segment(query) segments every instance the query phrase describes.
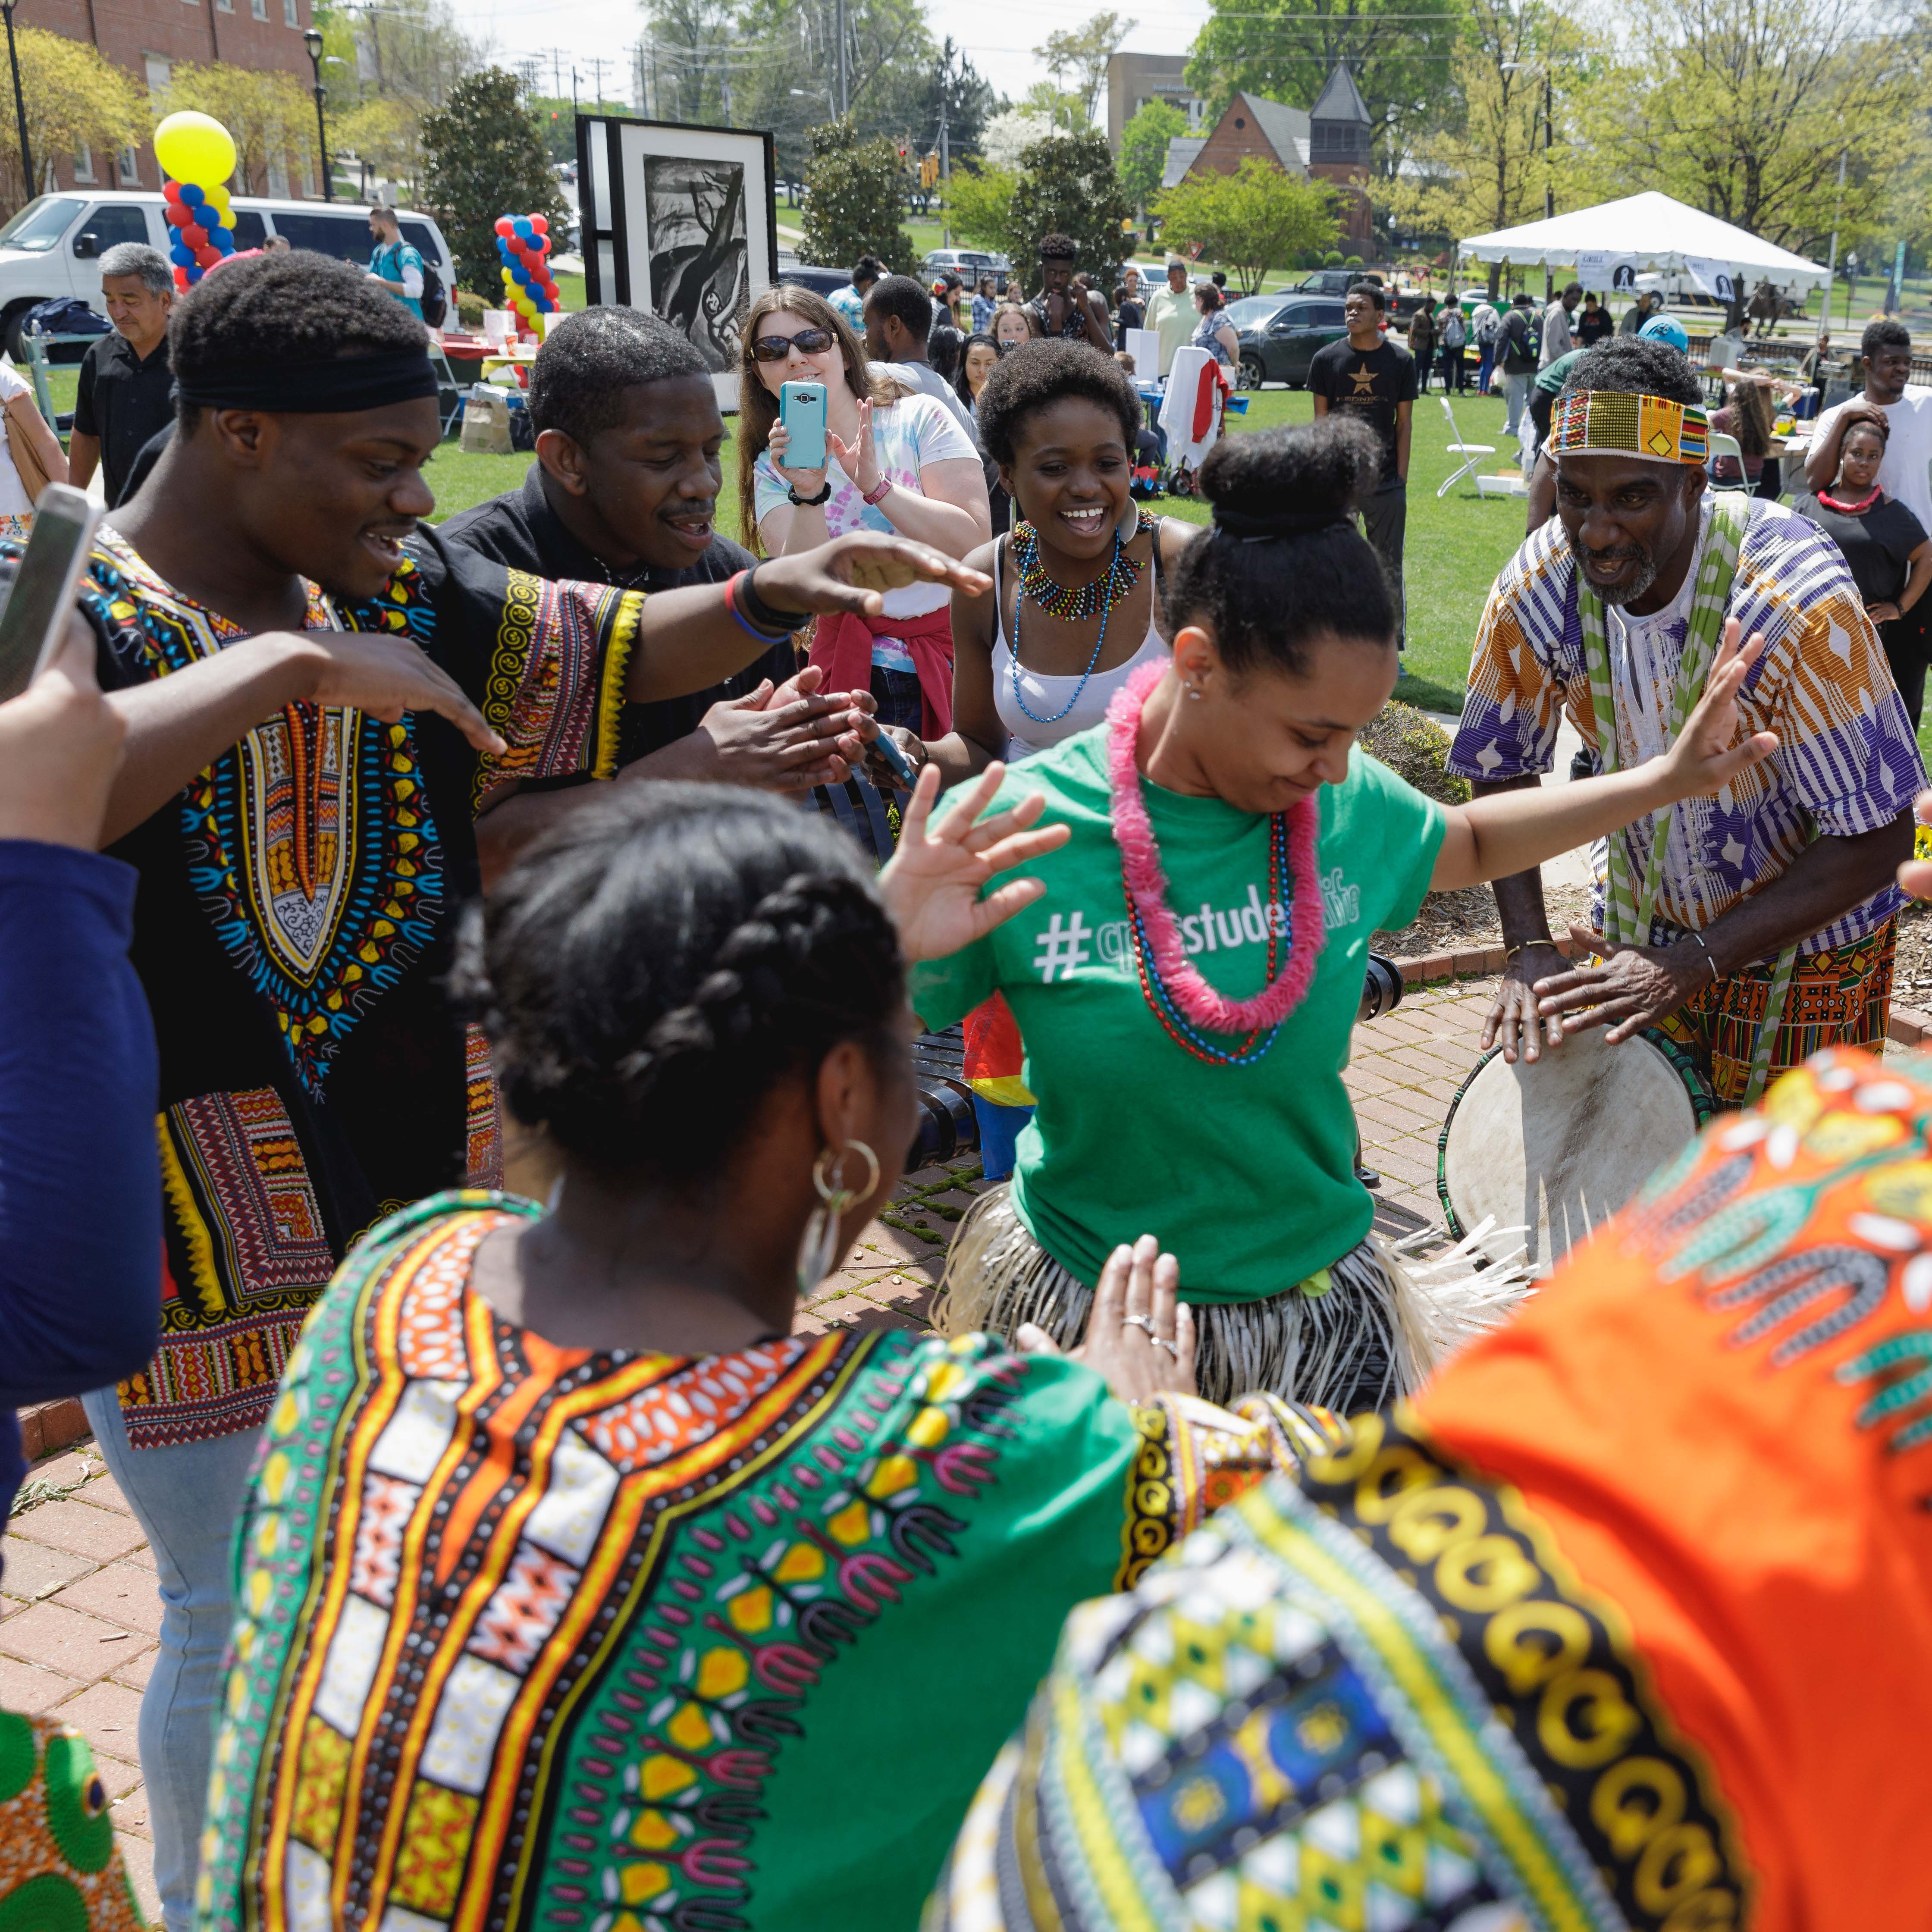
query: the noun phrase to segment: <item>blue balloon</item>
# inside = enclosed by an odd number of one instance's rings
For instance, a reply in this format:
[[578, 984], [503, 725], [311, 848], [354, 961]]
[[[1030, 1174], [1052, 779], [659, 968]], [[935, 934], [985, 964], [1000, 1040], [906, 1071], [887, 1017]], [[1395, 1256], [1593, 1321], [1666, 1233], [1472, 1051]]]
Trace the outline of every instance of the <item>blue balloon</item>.
[[235, 253], [234, 240], [231, 232], [226, 229], [217, 229], [209, 232], [211, 242], [224, 256]]
[[180, 188], [180, 197], [185, 204], [192, 206], [200, 206], [206, 199], [206, 190], [201, 187], [192, 183], [182, 183]]
[[193, 267], [195, 260], [194, 254], [184, 244], [176, 242], [171, 246], [170, 252], [172, 260], [177, 266], [183, 267]]
[[527, 242], [533, 238], [535, 231], [527, 218], [518, 218], [514, 224], [514, 232], [518, 238]]

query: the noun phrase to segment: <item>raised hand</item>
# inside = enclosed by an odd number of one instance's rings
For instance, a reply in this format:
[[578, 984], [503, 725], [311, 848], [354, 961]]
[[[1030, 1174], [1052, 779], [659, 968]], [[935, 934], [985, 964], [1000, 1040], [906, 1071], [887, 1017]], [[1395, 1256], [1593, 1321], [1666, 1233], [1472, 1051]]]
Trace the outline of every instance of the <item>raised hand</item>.
[[[1102, 1376], [1112, 1394], [1126, 1402], [1144, 1402], [1160, 1393], [1197, 1394], [1195, 1327], [1191, 1308], [1178, 1298], [1178, 1262], [1173, 1255], [1161, 1252], [1156, 1237], [1144, 1233], [1132, 1246], [1118, 1246], [1108, 1258], [1096, 1288], [1084, 1340], [1069, 1355]], [[1061, 1352], [1043, 1330], [1030, 1323], [1021, 1324], [1014, 1339], [1023, 1354], [1055, 1354]]]
[[1740, 647], [1741, 626], [1735, 618], [1725, 620], [1720, 642], [1702, 696], [1662, 761], [1664, 778], [1672, 800], [1715, 794], [1739, 773], [1772, 754], [1779, 742], [1776, 734], [1766, 731], [1738, 739], [1738, 697], [1744, 679], [1762, 652], [1765, 639], [1758, 632]]
[[902, 950], [909, 962], [946, 957], [979, 939], [1041, 896], [1046, 886], [1038, 878], [1014, 879], [982, 898], [982, 890], [994, 874], [1036, 858], [1066, 842], [1072, 829], [1064, 824], [1030, 830], [1046, 806], [1043, 795], [1035, 794], [982, 822], [975, 822], [995, 794], [1005, 774], [1004, 764], [995, 760], [969, 786], [937, 826], [928, 824], [940, 777], [936, 766], [926, 766], [907, 805], [902, 835], [896, 851], [879, 877], [880, 893], [898, 927]]
[[82, 620], [70, 618], [65, 641], [52, 661], [25, 691], [0, 706], [0, 837], [92, 850], [98, 846], [112, 787], [122, 763], [126, 726], [96, 681], [94, 639]]
[[861, 400], [857, 405], [858, 429], [856, 441], [849, 446], [834, 432], [827, 430], [827, 444], [833, 455], [863, 494], [868, 494], [878, 488], [881, 479], [876, 459], [872, 416], [872, 404], [869, 400]]
[[314, 687], [308, 695], [319, 705], [352, 706], [385, 722], [400, 722], [406, 712], [428, 712], [442, 716], [456, 726], [473, 748], [488, 755], [501, 755], [508, 747], [458, 684], [412, 640], [378, 632], [305, 631], [299, 640], [317, 652], [320, 660]]
[[938, 582], [978, 596], [990, 588], [991, 579], [926, 544], [886, 532], [861, 530], [850, 532], [806, 552], [765, 560], [757, 566], [756, 588], [760, 598], [778, 610], [878, 615], [883, 608], [883, 592], [921, 581]]

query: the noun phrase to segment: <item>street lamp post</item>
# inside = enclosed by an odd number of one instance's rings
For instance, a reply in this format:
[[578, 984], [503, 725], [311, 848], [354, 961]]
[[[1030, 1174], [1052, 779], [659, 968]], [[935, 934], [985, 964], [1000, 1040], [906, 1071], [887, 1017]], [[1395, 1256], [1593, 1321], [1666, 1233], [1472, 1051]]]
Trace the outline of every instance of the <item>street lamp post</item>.
[[313, 91], [315, 100], [323, 198], [326, 202], [333, 201], [332, 170], [328, 152], [324, 122], [324, 106], [327, 91], [320, 76], [324, 36], [312, 26], [302, 36], [311, 63], [314, 80]]
[[14, 29], [14, 13], [17, 0], [0, 0], [0, 9], [4, 14], [8, 52], [16, 112], [19, 142], [26, 198], [31, 201], [36, 192], [24, 104], [24, 100]]

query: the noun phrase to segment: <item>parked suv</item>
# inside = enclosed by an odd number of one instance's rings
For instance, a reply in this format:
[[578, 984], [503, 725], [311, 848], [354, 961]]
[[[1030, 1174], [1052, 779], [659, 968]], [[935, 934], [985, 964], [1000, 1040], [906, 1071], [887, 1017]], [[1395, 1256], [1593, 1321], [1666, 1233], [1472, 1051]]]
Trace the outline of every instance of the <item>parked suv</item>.
[[923, 278], [927, 283], [948, 272], [958, 274], [968, 289], [975, 287], [981, 274], [992, 274], [997, 279], [1011, 274], [1010, 260], [1003, 254], [958, 249], [941, 249], [931, 251], [923, 257], [920, 265]]
[[1340, 298], [1310, 299], [1297, 290], [1285, 298], [1276, 295], [1244, 298], [1229, 305], [1228, 316], [1237, 330], [1243, 386], [1254, 389], [1266, 381], [1281, 382], [1296, 388], [1307, 386], [1312, 357], [1323, 346], [1346, 336], [1343, 303]]
[[[26, 312], [40, 301], [77, 297], [99, 313], [102, 302], [98, 258], [110, 248], [124, 242], [145, 243], [166, 252], [170, 242], [162, 194], [130, 190], [92, 193], [77, 189], [38, 197], [0, 228], [0, 342], [16, 361], [24, 355], [19, 328]], [[374, 247], [368, 224], [368, 205], [238, 196], [232, 199], [236, 244], [239, 250], [259, 247], [268, 234], [284, 235], [295, 248], [313, 250], [366, 268]], [[398, 209], [402, 236], [439, 269], [446, 291], [456, 287], [453, 260], [439, 227], [428, 214]]]

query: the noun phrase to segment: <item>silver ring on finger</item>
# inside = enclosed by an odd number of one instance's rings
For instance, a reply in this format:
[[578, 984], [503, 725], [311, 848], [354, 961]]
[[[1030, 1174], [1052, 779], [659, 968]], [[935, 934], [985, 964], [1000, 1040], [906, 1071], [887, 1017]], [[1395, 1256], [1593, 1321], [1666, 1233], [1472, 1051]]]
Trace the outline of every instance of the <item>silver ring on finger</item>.
[[1150, 1333], [1150, 1339], [1154, 1346], [1165, 1350], [1178, 1362], [1178, 1350], [1176, 1344], [1166, 1337]]
[[1121, 1326], [1136, 1326], [1145, 1330], [1151, 1339], [1158, 1340], [1158, 1337], [1154, 1336], [1151, 1320], [1148, 1316], [1140, 1313], [1129, 1313], [1121, 1318]]

